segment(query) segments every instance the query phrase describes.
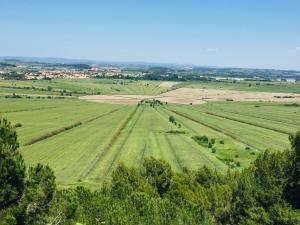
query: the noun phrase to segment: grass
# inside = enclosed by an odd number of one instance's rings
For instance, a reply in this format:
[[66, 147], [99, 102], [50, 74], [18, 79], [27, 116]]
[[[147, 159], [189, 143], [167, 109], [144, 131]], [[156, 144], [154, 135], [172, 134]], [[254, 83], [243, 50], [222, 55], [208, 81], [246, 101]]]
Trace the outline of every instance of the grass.
[[127, 115], [131, 107], [125, 107], [114, 113], [98, 119], [91, 123], [87, 123], [75, 129], [70, 130], [30, 146], [25, 146], [20, 149], [25, 158], [25, 160], [31, 163], [39, 162], [48, 163], [54, 169], [58, 183], [65, 184], [77, 182], [86, 169], [93, 161], [97, 156], [99, 151], [105, 147], [108, 138], [113, 135], [116, 127], [119, 123], [119, 118], [122, 118]]
[[261, 92], [265, 92], [296, 93], [300, 94], [300, 83], [277, 82], [273, 81], [274, 82], [258, 81], [240, 81], [234, 82], [229, 80], [229, 81], [209, 81], [203, 82], [204, 81], [195, 82], [197, 81], [190, 82], [186, 82], [175, 85], [178, 87], [198, 88], [202, 88], [221, 89], [228, 90], [246, 91]]
[[12, 93], [32, 95], [61, 95], [61, 92], [65, 92], [64, 95], [68, 95], [70, 92], [74, 96], [93, 94], [134, 94], [155, 95], [159, 94], [163, 92], [167, 91], [167, 88], [158, 86], [162, 82], [156, 81], [146, 81], [124, 80], [100, 79], [54, 79], [52, 80], [36, 80], [18, 81], [4, 80], [0, 81], [0, 94], [12, 94]]
[[230, 120], [216, 116], [205, 113], [201, 110], [194, 107], [181, 107], [168, 105], [168, 109], [186, 118], [194, 121], [217, 131], [231, 137], [237, 141], [241, 142], [254, 148], [260, 150], [264, 150], [269, 147], [273, 149], [280, 150], [285, 149], [289, 147], [288, 136], [287, 134], [283, 134], [275, 131], [257, 126], [244, 123], [233, 120]]
[[[138, 106], [134, 105], [118, 105], [88, 102], [76, 99], [12, 99], [0, 98], [0, 111], [2, 116], [7, 118], [14, 124], [23, 124], [16, 128], [21, 145], [20, 150], [29, 166], [38, 162], [49, 164], [56, 174], [58, 184], [62, 187], [67, 186], [85, 185], [92, 188], [105, 181], [109, 181], [111, 172], [119, 161], [123, 161], [126, 165], [138, 167], [142, 165], [144, 157], [151, 156], [168, 161], [175, 170], [179, 171], [186, 167], [192, 169], [196, 169], [204, 165], [222, 172], [226, 172], [228, 168], [241, 169], [247, 166], [256, 158], [259, 153], [269, 147], [275, 150], [282, 150], [289, 147], [288, 134], [296, 131], [300, 126], [300, 108], [296, 106], [288, 106], [278, 103], [267, 103], [215, 102], [199, 105], [181, 105], [171, 104], [151, 107], [147, 104]], [[215, 143], [211, 146], [200, 144], [192, 138], [196, 136], [207, 136], [210, 140], [215, 139]], [[55, 133], [25, 147], [24, 143], [36, 139], [53, 132]], [[176, 124], [168, 121], [170, 116], [174, 116]], [[76, 127], [70, 126], [80, 121], [81, 125]], [[66, 127], [74, 129], [61, 129]]]

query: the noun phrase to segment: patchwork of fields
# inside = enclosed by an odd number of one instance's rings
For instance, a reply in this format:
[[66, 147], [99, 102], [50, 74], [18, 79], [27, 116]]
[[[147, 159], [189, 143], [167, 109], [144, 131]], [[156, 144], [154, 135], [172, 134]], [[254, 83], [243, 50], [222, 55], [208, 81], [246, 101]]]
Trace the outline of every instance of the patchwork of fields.
[[[16, 129], [19, 135], [20, 150], [29, 166], [39, 162], [49, 164], [54, 171], [58, 182], [61, 186], [82, 185], [92, 187], [110, 179], [110, 174], [119, 161], [123, 161], [126, 165], [138, 167], [143, 163], [143, 158], [149, 156], [164, 159], [170, 163], [177, 172], [185, 167], [192, 169], [205, 165], [216, 170], [226, 172], [227, 168], [240, 169], [246, 166], [262, 151], [269, 147], [279, 151], [289, 147], [288, 134], [296, 131], [300, 126], [300, 109], [298, 105], [278, 103], [248, 102], [211, 102], [200, 105], [185, 105], [150, 103], [144, 103], [138, 106], [133, 105], [97, 103], [74, 99], [9, 99], [1, 97], [0, 102], [0, 112], [2, 116], [19, 125]], [[196, 141], [195, 136], [200, 137], [206, 136], [212, 146]], [[174, 123], [169, 122], [170, 115], [176, 119]], [[39, 141], [31, 143], [35, 139]]]
[[6, 95], [14, 93], [17, 93], [21, 95], [28, 95], [53, 96], [62, 96], [60, 95], [68, 96], [70, 95], [75, 96], [97, 94], [129, 94], [156, 95], [164, 92], [170, 89], [173, 84], [169, 82], [167, 85], [160, 85], [163, 83], [159, 81], [146, 81], [124, 80], [102, 79], [55, 79], [51, 80], [28, 80], [24, 81], [20, 80], [4, 80], [0, 82], [0, 95]]

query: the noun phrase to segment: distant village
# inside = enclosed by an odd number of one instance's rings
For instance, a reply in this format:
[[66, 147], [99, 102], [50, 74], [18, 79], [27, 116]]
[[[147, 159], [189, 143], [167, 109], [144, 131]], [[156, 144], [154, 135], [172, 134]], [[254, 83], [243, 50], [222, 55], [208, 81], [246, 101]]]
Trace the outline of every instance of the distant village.
[[36, 67], [31, 67], [29, 68], [25, 66], [18, 66], [12, 70], [0, 70], [0, 77], [6, 74], [14, 74], [15, 76], [19, 76], [26, 80], [40, 80], [44, 79], [65, 78], [78, 78], [76, 79], [84, 78], [107, 77], [117, 77], [115, 76], [124, 77], [129, 77], [133, 78], [137, 77], [141, 77], [145, 74], [142, 72], [133, 72], [123, 71], [119, 68], [115, 67], [92, 67], [88, 69], [76, 69], [65, 67], [67, 68], [58, 68]]
[[164, 80], [171, 81], [187, 81], [194, 80], [207, 81], [209, 80], [222, 82], [227, 81], [237, 82], [242, 81], [274, 81], [294, 83], [300, 81], [300, 72], [296, 71], [249, 69], [223, 68], [180, 67], [147, 66], [127, 65], [125, 64], [121, 66], [115, 65], [102, 65], [74, 64], [50, 63], [28, 62], [12, 60], [0, 62], [0, 79], [33, 80], [48, 80], [58, 78], [74, 78], [78, 79], [85, 78], [99, 78], [130, 79]]

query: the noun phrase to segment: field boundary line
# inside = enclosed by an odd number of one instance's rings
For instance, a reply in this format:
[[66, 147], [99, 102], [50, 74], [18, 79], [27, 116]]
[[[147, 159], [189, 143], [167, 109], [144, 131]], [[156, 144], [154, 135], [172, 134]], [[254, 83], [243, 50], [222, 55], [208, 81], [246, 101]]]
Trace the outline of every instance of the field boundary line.
[[148, 143], [146, 142], [143, 149], [142, 148], [142, 152], [140, 160], [139, 159], [140, 163], [139, 162], [140, 166], [144, 164], [143, 163], [146, 151], [148, 150]]
[[0, 113], [10, 113], [19, 112], [32, 111], [36, 111], [46, 109], [59, 108], [56, 106], [52, 106], [54, 107], [44, 107], [31, 109], [27, 109], [13, 110], [1, 111]]
[[291, 133], [283, 131], [283, 130], [278, 129], [265, 126], [254, 123], [248, 122], [244, 120], [235, 118], [229, 116], [223, 115], [217, 113], [209, 112], [204, 112], [207, 114], [218, 117], [225, 119], [230, 120], [237, 122], [242, 123], [253, 126], [262, 128], [270, 130], [281, 133], [290, 135]]
[[44, 134], [38, 137], [32, 139], [25, 143], [24, 146], [26, 146], [31, 145], [44, 140], [59, 134], [72, 129], [81, 125], [82, 125], [82, 122], [79, 121], [79, 122], [74, 123], [68, 126], [66, 126], [62, 128], [55, 130], [52, 131]]
[[95, 121], [93, 120], [97, 120], [97, 119], [105, 116], [112, 113], [119, 111], [119, 109], [114, 109], [114, 110], [107, 112], [92, 118], [85, 121], [84, 123], [86, 124]]
[[112, 136], [108, 143], [99, 154], [97, 154], [95, 158], [87, 168], [82, 174], [80, 177], [81, 180], [85, 179], [90, 173], [92, 171], [99, 160], [104, 157], [115, 142], [120, 135], [122, 131], [126, 126], [130, 120], [136, 112], [138, 108], [138, 106], [135, 107], [135, 108], [129, 115], [123, 123]]

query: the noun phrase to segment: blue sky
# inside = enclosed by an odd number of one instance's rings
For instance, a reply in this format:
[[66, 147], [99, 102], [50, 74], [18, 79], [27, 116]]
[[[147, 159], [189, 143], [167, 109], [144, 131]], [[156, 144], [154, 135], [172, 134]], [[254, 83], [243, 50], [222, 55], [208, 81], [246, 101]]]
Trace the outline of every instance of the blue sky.
[[118, 0], [85, 0], [51, 0], [47, 1], [35, 0], [0, 0], [0, 56], [22, 56], [57, 57], [91, 59], [110, 61], [141, 61], [152, 62], [189, 63], [199, 65], [289, 69], [300, 69], [300, 0], [212, 0], [208, 1], [194, 0]]

